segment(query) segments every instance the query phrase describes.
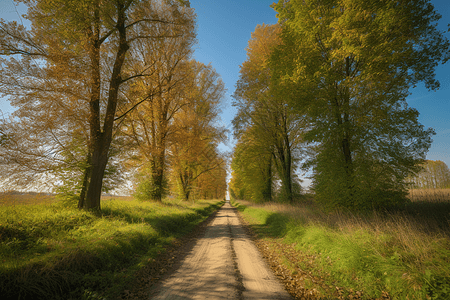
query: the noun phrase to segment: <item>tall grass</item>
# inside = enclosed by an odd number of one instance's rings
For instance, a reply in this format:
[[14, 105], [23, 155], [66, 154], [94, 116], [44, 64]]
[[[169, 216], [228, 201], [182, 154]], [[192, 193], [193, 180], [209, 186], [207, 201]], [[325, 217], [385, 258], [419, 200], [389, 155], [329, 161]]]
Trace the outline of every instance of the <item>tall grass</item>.
[[[309, 259], [284, 258], [288, 267], [310, 271], [319, 277], [324, 278], [328, 285], [340, 286], [349, 291], [363, 291], [363, 299], [373, 299], [388, 295], [393, 299], [450, 299], [450, 230], [449, 226], [450, 214], [450, 202], [443, 203], [437, 208], [433, 203], [429, 204], [430, 209], [417, 216], [418, 210], [424, 206], [422, 201], [418, 207], [414, 202], [403, 211], [362, 214], [354, 214], [344, 211], [324, 212], [312, 204], [289, 205], [270, 203], [258, 205], [240, 201], [240, 209], [245, 217], [262, 237], [286, 245], [292, 245], [298, 252], [298, 257], [305, 257]], [[322, 296], [333, 298], [333, 293], [322, 289]], [[433, 209], [440, 209], [433, 215]]]
[[410, 189], [409, 192], [409, 199], [413, 202], [423, 202], [434, 203], [449, 202], [450, 200], [450, 189]]
[[0, 206], [0, 293], [3, 299], [93, 299], [116, 294], [127, 284], [134, 273], [156, 257], [169, 244], [177, 237], [187, 233], [222, 204], [218, 201], [199, 201], [194, 204], [167, 201], [162, 203], [140, 202], [133, 200], [109, 200], [102, 203], [103, 210], [100, 216], [86, 211], [82, 211], [60, 202], [49, 204]]

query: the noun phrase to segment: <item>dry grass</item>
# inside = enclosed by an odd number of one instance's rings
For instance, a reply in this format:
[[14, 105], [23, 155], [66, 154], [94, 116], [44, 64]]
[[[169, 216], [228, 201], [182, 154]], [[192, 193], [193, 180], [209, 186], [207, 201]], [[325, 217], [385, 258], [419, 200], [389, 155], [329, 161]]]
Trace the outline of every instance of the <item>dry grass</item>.
[[[324, 274], [333, 274], [330, 282], [337, 280], [349, 288], [375, 292], [369, 298], [389, 291], [392, 299], [450, 299], [450, 242], [450, 202], [413, 202], [403, 210], [365, 213], [354, 213], [347, 211], [325, 212], [312, 203], [299, 203], [295, 205], [276, 203], [256, 204], [244, 201], [239, 201], [243, 211], [254, 219], [255, 228], [268, 231], [266, 237], [277, 237], [290, 244], [294, 245], [301, 255], [313, 255], [318, 258], [308, 268], [318, 276], [329, 276]], [[435, 298], [424, 298], [425, 294]]]
[[[421, 209], [421, 207], [415, 207], [414, 202], [409, 210], [390, 212], [379, 212], [375, 211], [369, 214], [356, 214], [345, 211], [325, 212], [316, 206], [310, 203], [292, 205], [272, 202], [260, 204], [256, 204], [244, 201], [238, 201], [244, 205], [248, 205], [257, 208], [262, 208], [288, 216], [290, 219], [302, 224], [320, 227], [324, 227], [339, 231], [345, 235], [350, 235], [357, 233], [365, 232], [375, 237], [375, 240], [382, 241], [389, 235], [389, 243], [392, 247], [399, 248], [406, 253], [412, 253], [417, 260], [426, 261], [428, 255], [434, 253], [434, 246], [441, 243], [450, 244], [450, 222], [449, 205], [435, 208], [440, 212], [426, 211]], [[422, 214], [417, 213], [417, 210], [421, 210]], [[438, 205], [446, 204], [441, 201]], [[430, 195], [430, 193], [422, 193], [425, 195]], [[441, 190], [441, 195], [445, 195]]]
[[[0, 193], [0, 206], [30, 205], [43, 204], [52, 204], [58, 201], [58, 200], [54, 195], [50, 195], [42, 193], [24, 193], [24, 194], [13, 192], [8, 192], [4, 193]], [[123, 201], [132, 201], [135, 199], [131, 196], [102, 196], [102, 201], [118, 200]]]
[[435, 203], [446, 202], [450, 202], [450, 189], [411, 189], [409, 192], [409, 197], [411, 201], [416, 202], [422, 201], [425, 202], [431, 202]]
[[134, 201], [135, 199], [134, 197], [130, 196], [102, 196], [101, 199], [103, 201], [113, 200], [128, 201]]
[[57, 201], [54, 196], [46, 194], [36, 193], [19, 194], [17, 193], [5, 192], [7, 193], [0, 193], [0, 206], [5, 206], [26, 205], [47, 204], [51, 204]]

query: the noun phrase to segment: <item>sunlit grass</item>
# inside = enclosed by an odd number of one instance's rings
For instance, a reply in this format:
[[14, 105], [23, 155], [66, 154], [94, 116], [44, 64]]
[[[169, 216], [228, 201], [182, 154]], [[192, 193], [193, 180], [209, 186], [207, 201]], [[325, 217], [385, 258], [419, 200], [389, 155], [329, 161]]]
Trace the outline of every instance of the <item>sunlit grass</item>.
[[76, 297], [90, 290], [103, 290], [115, 286], [118, 290], [134, 272], [145, 265], [147, 261], [154, 259], [175, 238], [187, 233], [197, 224], [202, 221], [220, 205], [219, 201], [199, 201], [193, 203], [166, 201], [162, 203], [141, 202], [127, 198], [119, 200], [110, 199], [102, 201], [102, 212], [100, 216], [87, 211], [79, 210], [62, 202], [48, 202], [32, 205], [8, 205], [0, 206], [0, 289], [3, 293], [2, 299], [22, 297], [38, 297], [57, 298], [58, 294], [70, 292]]
[[[293, 245], [298, 252], [308, 258], [309, 262], [299, 263], [297, 267], [305, 269], [325, 279], [331, 285], [338, 285], [352, 291], [364, 291], [366, 299], [379, 298], [386, 292], [394, 299], [447, 299], [450, 295], [450, 230], [449, 226], [450, 216], [449, 204], [437, 206], [430, 202], [427, 210], [422, 210], [421, 216], [416, 213], [423, 207], [412, 206], [403, 211], [363, 214], [359, 215], [341, 211], [327, 214], [314, 205], [291, 205], [272, 203], [257, 205], [246, 202], [239, 201], [245, 217], [264, 238], [286, 244]], [[433, 209], [438, 210], [433, 215]]]

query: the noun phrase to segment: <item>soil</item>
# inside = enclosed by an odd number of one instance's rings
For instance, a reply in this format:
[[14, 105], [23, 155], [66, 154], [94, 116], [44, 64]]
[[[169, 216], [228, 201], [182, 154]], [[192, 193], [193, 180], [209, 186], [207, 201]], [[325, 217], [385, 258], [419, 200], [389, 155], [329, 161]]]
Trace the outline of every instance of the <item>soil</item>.
[[[120, 299], [124, 300], [149, 299], [300, 299], [308, 300], [325, 299], [362, 299], [363, 293], [359, 291], [348, 290], [333, 284], [326, 283], [323, 278], [317, 277], [307, 270], [299, 267], [299, 262], [314, 264], [314, 259], [299, 252], [291, 245], [282, 244], [275, 239], [263, 239], [259, 237], [239, 214], [236, 209], [227, 202], [220, 210], [214, 213], [187, 236], [177, 240], [163, 253], [155, 261], [151, 262], [137, 274], [133, 285], [123, 293]], [[392, 299], [386, 292], [378, 300], [387, 300]], [[285, 265], [288, 260], [289, 270]]]
[[136, 276], [135, 284], [123, 293], [121, 299], [262, 299], [292, 299], [279, 280], [270, 269], [253, 242], [249, 231], [241, 222], [236, 209], [227, 202], [224, 206], [188, 236], [179, 240], [155, 261], [151, 263]]

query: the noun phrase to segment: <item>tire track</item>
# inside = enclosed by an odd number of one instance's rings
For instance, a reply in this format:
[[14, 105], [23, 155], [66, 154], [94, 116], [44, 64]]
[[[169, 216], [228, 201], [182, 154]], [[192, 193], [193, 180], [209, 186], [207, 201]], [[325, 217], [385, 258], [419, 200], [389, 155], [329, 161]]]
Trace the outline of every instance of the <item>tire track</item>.
[[246, 233], [238, 218], [236, 210], [227, 202], [218, 212], [207, 228], [203, 237], [199, 239], [193, 248], [181, 263], [179, 268], [170, 276], [161, 282], [155, 290], [157, 295], [151, 299], [185, 300], [192, 299], [235, 299], [239, 300], [250, 299], [292, 299], [266, 265], [254, 244]]
[[243, 282], [243, 277], [241, 273], [238, 265], [238, 261], [235, 249], [234, 248], [234, 240], [232, 230], [230, 225], [229, 216], [227, 216], [228, 222], [228, 228], [230, 236], [230, 247], [232, 254], [232, 256], [237, 284], [236, 288], [237, 290], [237, 299], [240, 300], [244, 300], [243, 295], [243, 293], [245, 289]]

